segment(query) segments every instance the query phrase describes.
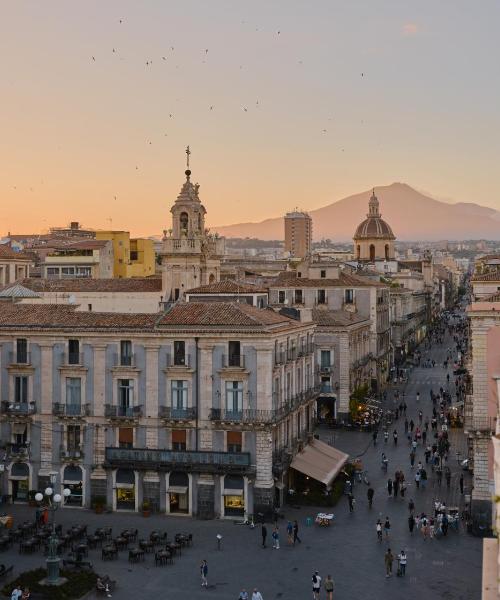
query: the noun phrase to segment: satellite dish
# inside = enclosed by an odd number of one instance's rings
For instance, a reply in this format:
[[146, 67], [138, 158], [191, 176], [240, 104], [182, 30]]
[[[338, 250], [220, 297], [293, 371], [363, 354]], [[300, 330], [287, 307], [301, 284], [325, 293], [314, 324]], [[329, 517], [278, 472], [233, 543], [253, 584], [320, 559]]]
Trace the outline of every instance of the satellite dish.
[[69, 304], [74, 304], [76, 303], [76, 299], [75, 295], [72, 294], [70, 295], [68, 300]]

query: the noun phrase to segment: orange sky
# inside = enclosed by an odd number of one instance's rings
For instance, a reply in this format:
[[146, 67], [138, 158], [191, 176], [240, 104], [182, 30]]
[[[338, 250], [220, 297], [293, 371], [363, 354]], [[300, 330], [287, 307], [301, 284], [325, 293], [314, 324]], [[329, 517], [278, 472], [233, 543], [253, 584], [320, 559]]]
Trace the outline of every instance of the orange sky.
[[186, 0], [182, 3], [117, 1], [75, 3], [59, 0], [45, 3], [19, 0], [3, 5], [0, 26], [1, 99], [0, 126], [0, 233], [41, 231], [76, 219], [88, 227], [126, 229], [137, 235], [160, 234], [170, 223], [169, 209], [183, 183], [185, 145], [191, 144], [193, 179], [201, 184], [200, 195], [208, 211], [208, 224], [219, 225], [280, 215], [295, 206], [310, 210], [370, 187], [401, 180], [441, 198], [475, 202], [500, 209], [499, 183], [494, 178], [500, 152], [497, 73], [499, 4], [486, 0], [472, 18], [469, 2], [440, 3], [432, 2], [315, 2], [286, 1], [238, 3], [228, 0]]

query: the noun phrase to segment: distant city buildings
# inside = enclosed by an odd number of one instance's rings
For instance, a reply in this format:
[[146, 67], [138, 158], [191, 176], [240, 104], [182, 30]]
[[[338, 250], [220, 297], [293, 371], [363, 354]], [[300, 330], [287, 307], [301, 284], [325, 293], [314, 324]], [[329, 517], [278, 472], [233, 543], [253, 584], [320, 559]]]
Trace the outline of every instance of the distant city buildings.
[[291, 257], [296, 258], [304, 258], [310, 254], [312, 246], [312, 219], [308, 213], [300, 211], [294, 211], [286, 214], [284, 219], [285, 233], [285, 252], [288, 252]]

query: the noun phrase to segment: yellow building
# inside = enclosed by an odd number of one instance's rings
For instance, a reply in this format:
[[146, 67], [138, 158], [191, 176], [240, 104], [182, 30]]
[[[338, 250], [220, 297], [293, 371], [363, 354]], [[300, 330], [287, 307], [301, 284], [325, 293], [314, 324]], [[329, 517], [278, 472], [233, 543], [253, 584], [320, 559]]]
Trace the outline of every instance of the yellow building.
[[110, 240], [113, 242], [114, 260], [114, 271], [113, 276], [117, 278], [144, 277], [155, 275], [155, 253], [153, 240], [141, 238], [135, 239], [130, 239], [130, 233], [125, 231], [96, 231], [95, 236], [97, 240]]

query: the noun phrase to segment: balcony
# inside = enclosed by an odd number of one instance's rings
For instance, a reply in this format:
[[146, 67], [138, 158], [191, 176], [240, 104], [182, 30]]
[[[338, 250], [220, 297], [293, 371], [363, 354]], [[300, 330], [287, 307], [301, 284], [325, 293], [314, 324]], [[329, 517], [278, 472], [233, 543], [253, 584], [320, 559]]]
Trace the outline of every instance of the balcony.
[[116, 419], [137, 419], [142, 417], [143, 415], [142, 405], [135, 406], [131, 407], [127, 407], [107, 404], [105, 406], [105, 418]]
[[119, 369], [136, 369], [135, 354], [126, 355], [122, 355], [115, 353], [113, 361], [113, 367]]
[[168, 254], [199, 254], [207, 250], [209, 254], [222, 256], [224, 253], [224, 241], [222, 238], [206, 239], [190, 239], [182, 237], [184, 238], [164, 238], [162, 252]]
[[244, 355], [230, 354], [232, 355], [222, 355], [222, 368], [225, 369], [245, 369], [245, 359]]
[[9, 365], [18, 367], [23, 366], [31, 366], [31, 352], [22, 352], [10, 351], [9, 354]]
[[494, 435], [496, 431], [496, 417], [486, 416], [475, 416], [466, 414], [464, 420], [464, 432], [468, 432], [470, 434], [479, 434]]
[[6, 446], [7, 452], [9, 457], [14, 458], [22, 459], [23, 458], [27, 458], [29, 455], [29, 443], [19, 444], [11, 443], [7, 443]]
[[331, 394], [333, 391], [332, 385], [329, 383], [322, 383], [320, 387], [320, 393], [323, 394]]
[[279, 411], [271, 410], [243, 409], [238, 411], [223, 409], [212, 409], [209, 414], [209, 420], [219, 422], [224, 422], [240, 424], [258, 424], [271, 423], [275, 422]]
[[65, 367], [81, 367], [83, 363], [83, 353], [79, 352], [61, 352], [61, 364]]
[[83, 459], [84, 455], [83, 451], [80, 446], [80, 447], [67, 449], [63, 447], [60, 448], [60, 457], [62, 461], [73, 461]]
[[190, 421], [196, 418], [196, 407], [175, 408], [164, 406], [160, 406], [159, 416], [163, 419], [170, 421]]
[[183, 355], [179, 354], [174, 356], [168, 355], [167, 358], [167, 368], [173, 369], [174, 368], [185, 368], [187, 369], [191, 367], [190, 360], [190, 354], [185, 354]]
[[105, 451], [105, 467], [124, 467], [151, 470], [161, 470], [168, 471], [173, 469], [191, 472], [224, 473], [232, 472], [245, 474], [254, 471], [251, 462], [250, 452], [236, 452], [184, 451], [139, 449], [126, 449], [107, 447]]
[[61, 417], [77, 417], [90, 416], [90, 404], [73, 404], [53, 403], [53, 415]]
[[319, 372], [322, 374], [331, 374], [333, 370], [333, 366], [331, 365], [320, 365], [319, 368]]
[[29, 416], [36, 413], [36, 402], [30, 402], [14, 403], [3, 401], [1, 407], [2, 413], [11, 416]]

